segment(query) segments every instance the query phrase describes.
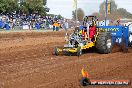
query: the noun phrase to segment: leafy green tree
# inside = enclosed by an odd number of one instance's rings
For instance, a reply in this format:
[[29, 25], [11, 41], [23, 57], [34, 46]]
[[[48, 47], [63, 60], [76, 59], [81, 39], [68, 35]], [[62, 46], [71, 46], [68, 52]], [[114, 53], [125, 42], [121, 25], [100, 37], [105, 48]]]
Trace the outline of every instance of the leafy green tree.
[[59, 14], [58, 16], [57, 14], [57, 19], [62, 19], [63, 17]]
[[82, 21], [85, 15], [83, 10], [80, 8], [78, 8], [77, 13], [78, 18], [77, 16], [78, 20], [78, 21]]
[[0, 0], [0, 13], [5, 12], [6, 12], [6, 7], [5, 9], [6, 4], [5, 0]]
[[[111, 14], [107, 14], [107, 18], [113, 20], [113, 21], [118, 19], [119, 17], [122, 18], [132, 18], [132, 14], [128, 12], [127, 11], [127, 10], [123, 8], [119, 8], [118, 10], [117, 5], [114, 0], [110, 0], [112, 6], [112, 10]], [[93, 15], [98, 15], [96, 16], [100, 19], [98, 20], [104, 20], [105, 18], [105, 14], [106, 8], [105, 10], [106, 6], [105, 7], [106, 3], [104, 2], [100, 4], [100, 6], [99, 13], [95, 13], [97, 14], [93, 13]]]
[[[112, 10], [111, 14], [107, 14], [107, 18], [111, 19], [112, 20], [118, 19], [117, 18], [117, 13], [118, 15], [117, 10], [117, 5], [114, 0], [110, 0], [112, 8]], [[104, 0], [104, 2], [100, 4], [99, 15], [100, 13], [102, 17], [99, 18], [102, 18], [98, 20], [104, 20], [105, 18], [106, 6], [106, 2]]]
[[46, 14], [46, 8], [43, 7], [46, 5], [47, 0], [26, 0], [26, 1], [21, 3], [20, 8], [23, 12], [29, 13], [29, 12], [33, 13], [37, 13], [36, 12], [40, 14], [44, 14], [42, 15]]
[[122, 18], [131, 18], [132, 20], [132, 14], [128, 12], [127, 11], [127, 10], [123, 8], [119, 8], [117, 11], [119, 16]]
[[76, 19], [76, 16], [75, 11], [72, 11], [72, 18], [75, 22]]
[[0, 13], [11, 13], [17, 10], [18, 10], [18, 4], [13, 0], [0, 0]]
[[[104, 0], [104, 2], [100, 4], [99, 14], [100, 13], [103, 15], [105, 15], [106, 9], [106, 2]], [[117, 5], [114, 0], [110, 0], [112, 8], [112, 13], [115, 13], [117, 10]]]
[[46, 6], [47, 0], [19, 0], [22, 2], [18, 3], [18, 0], [0, 0], [0, 13], [11, 13], [15, 11], [19, 11], [19, 10], [25, 13], [33, 12], [31, 13], [38, 12], [40, 14], [44, 14], [42, 15], [46, 14], [47, 10], [48, 12], [47, 8], [44, 8], [45, 4]]
[[[84, 11], [80, 8], [78, 8], [77, 11], [77, 17], [78, 21], [82, 21], [85, 15]], [[76, 18], [76, 16], [75, 11], [72, 11], [72, 17], [74, 21]]]

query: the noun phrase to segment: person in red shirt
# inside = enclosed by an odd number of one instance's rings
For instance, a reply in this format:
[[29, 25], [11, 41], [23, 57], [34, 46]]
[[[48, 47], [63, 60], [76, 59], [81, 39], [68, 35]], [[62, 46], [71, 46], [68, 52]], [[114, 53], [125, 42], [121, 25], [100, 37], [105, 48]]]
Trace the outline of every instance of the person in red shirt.
[[92, 24], [89, 29], [90, 34], [89, 37], [90, 37], [90, 41], [92, 41], [92, 39], [93, 39], [96, 32], [96, 26], [92, 26]]

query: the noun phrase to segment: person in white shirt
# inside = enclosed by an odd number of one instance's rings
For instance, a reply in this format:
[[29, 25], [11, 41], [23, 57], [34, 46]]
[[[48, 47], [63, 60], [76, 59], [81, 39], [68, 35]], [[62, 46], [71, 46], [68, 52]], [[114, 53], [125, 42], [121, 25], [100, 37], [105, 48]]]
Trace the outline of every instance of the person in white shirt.
[[64, 26], [62, 27], [66, 30], [64, 31], [67, 31], [69, 27], [69, 25], [67, 21], [66, 19], [64, 22]]

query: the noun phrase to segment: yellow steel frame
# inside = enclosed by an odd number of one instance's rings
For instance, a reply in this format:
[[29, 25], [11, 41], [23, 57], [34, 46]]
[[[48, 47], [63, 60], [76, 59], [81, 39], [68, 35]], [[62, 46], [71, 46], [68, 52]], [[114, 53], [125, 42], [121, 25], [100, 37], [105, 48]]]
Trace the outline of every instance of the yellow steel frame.
[[[60, 52], [64, 51], [68, 52], [75, 53], [77, 52], [77, 48], [71, 48], [59, 49], [59, 47], [57, 51]], [[82, 51], [84, 49], [87, 49], [91, 47], [95, 46], [95, 43], [93, 42], [89, 43], [85, 44], [87, 45], [81, 47]]]
[[[98, 33], [95, 35], [95, 40], [94, 41], [89, 43], [87, 41], [87, 44], [81, 47], [82, 50], [90, 48], [95, 46], [95, 43], [97, 39]], [[77, 52], [77, 48], [69, 48], [59, 49], [59, 47], [57, 51], [60, 53], [63, 51], [69, 52], [72, 53], [76, 53]]]
[[87, 49], [96, 45], [94, 44], [96, 43], [92, 42], [90, 43], [85, 44], [87, 45], [82, 46], [81, 50], [82, 49]]

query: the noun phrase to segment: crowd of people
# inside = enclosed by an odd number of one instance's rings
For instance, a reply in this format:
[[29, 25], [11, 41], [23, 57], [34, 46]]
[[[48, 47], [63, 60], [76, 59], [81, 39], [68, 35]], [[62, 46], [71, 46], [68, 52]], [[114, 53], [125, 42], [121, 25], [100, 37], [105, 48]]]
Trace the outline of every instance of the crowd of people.
[[53, 31], [59, 31], [60, 28], [62, 28], [66, 30], [69, 28], [69, 24], [66, 18], [65, 20], [64, 18], [58, 19], [55, 15], [54, 17], [50, 16], [43, 16], [34, 14], [28, 15], [24, 14], [20, 15], [16, 14], [13, 14], [9, 15], [11, 14], [7, 14], [5, 15], [1, 14], [0, 17], [0, 29], [4, 29], [8, 30], [15, 29], [31, 29], [29, 30], [34, 29], [39, 29], [37, 30], [42, 29], [53, 29]]

